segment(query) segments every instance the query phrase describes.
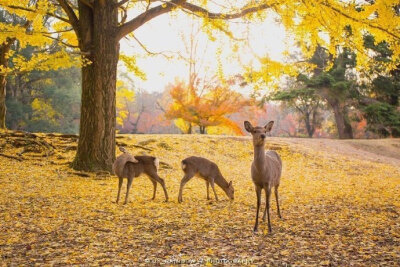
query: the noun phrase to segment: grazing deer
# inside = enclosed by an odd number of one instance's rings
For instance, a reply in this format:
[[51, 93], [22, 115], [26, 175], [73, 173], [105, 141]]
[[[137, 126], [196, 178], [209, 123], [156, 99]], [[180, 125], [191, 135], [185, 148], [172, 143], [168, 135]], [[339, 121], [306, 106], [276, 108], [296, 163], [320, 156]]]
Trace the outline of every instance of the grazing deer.
[[258, 217], [261, 201], [261, 192], [264, 188], [266, 195], [266, 205], [263, 216], [264, 222], [267, 214], [268, 216], [268, 229], [270, 233], [272, 231], [271, 226], [269, 209], [270, 207], [270, 201], [271, 189], [274, 188], [277, 206], [277, 212], [279, 217], [281, 218], [278, 195], [278, 189], [280, 182], [282, 167], [282, 162], [280, 156], [275, 151], [269, 150], [266, 153], [264, 147], [265, 143], [266, 133], [271, 131], [274, 121], [271, 121], [263, 127], [257, 126], [253, 127], [250, 122], [246, 121], [244, 123], [246, 131], [250, 132], [253, 138], [254, 154], [254, 159], [251, 166], [251, 174], [253, 182], [254, 183], [257, 196], [257, 208], [256, 219], [254, 229], [255, 233], [258, 229]]
[[166, 189], [164, 180], [158, 176], [157, 172], [159, 163], [158, 159], [154, 157], [150, 156], [133, 156], [126, 151], [124, 147], [119, 147], [120, 151], [124, 153], [116, 158], [116, 160], [113, 165], [113, 172], [117, 175], [119, 179], [118, 192], [116, 203], [118, 203], [120, 198], [120, 194], [123, 181], [123, 177], [128, 179], [127, 188], [124, 205], [128, 203], [129, 193], [130, 188], [134, 177], [137, 177], [143, 173], [149, 177], [153, 184], [153, 195], [152, 200], [154, 200], [156, 195], [157, 182], [160, 183], [163, 188], [166, 200], [167, 203], [168, 199], [168, 195]]
[[228, 183], [224, 178], [221, 173], [217, 165], [213, 162], [205, 158], [192, 156], [185, 159], [181, 162], [182, 169], [185, 173], [183, 178], [181, 181], [178, 199], [178, 203], [182, 203], [182, 193], [184, 185], [194, 176], [197, 175], [206, 181], [207, 193], [207, 199], [210, 200], [209, 191], [209, 186], [210, 184], [214, 194], [215, 198], [218, 202], [218, 198], [214, 187], [214, 183], [218, 185], [226, 194], [232, 201], [234, 198], [234, 189], [232, 185], [232, 180]]

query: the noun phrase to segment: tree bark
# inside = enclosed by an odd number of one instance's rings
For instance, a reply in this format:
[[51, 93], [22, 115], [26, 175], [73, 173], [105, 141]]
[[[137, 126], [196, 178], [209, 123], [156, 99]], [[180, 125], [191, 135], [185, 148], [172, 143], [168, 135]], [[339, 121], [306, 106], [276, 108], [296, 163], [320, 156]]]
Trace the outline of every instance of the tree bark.
[[[6, 117], [6, 109], [7, 111], [5, 100], [6, 102], [6, 92], [7, 76], [5, 72], [4, 74], [0, 74], [0, 129], [6, 129], [6, 123], [5, 125]], [[7, 55], [10, 49], [12, 44], [15, 40], [15, 38], [7, 38], [7, 42], [1, 44], [0, 47], [0, 66], [4, 68], [5, 70], [8, 66], [8, 59]]]
[[328, 99], [328, 103], [331, 107], [333, 111], [337, 128], [339, 136], [339, 139], [353, 139], [353, 133], [351, 125], [348, 120], [347, 113], [344, 107], [341, 107], [341, 106], [338, 100], [336, 100]]
[[[5, 129], [6, 127], [5, 123], [6, 113], [6, 102], [5, 104], [6, 96], [6, 82], [7, 82], [6, 78], [6, 74], [0, 74], [0, 129]], [[0, 48], [0, 66], [4, 66], [6, 67], [3, 61], [4, 57], [4, 45], [1, 45]]]
[[310, 139], [313, 135], [315, 130], [314, 131], [314, 126], [311, 125], [310, 117], [310, 113], [309, 112], [305, 112], [304, 117], [305, 115], [304, 119], [307, 132], [307, 133]]
[[93, 9], [83, 4], [79, 5], [80, 20], [80, 47], [82, 51], [89, 52], [88, 58], [92, 63], [82, 68], [82, 96], [79, 141], [76, 156], [72, 165], [74, 169], [87, 171], [112, 170], [112, 164], [115, 159], [116, 103], [116, 84], [117, 66], [119, 55], [119, 41], [116, 36], [117, 14], [117, 10], [113, 5], [116, 1], [95, 1], [93, 4]]

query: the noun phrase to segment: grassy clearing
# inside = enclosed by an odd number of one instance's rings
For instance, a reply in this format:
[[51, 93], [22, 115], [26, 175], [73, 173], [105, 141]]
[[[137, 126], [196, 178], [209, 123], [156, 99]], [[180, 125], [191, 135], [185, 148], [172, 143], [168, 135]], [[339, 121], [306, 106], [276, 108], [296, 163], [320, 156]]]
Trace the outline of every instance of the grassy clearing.
[[[301, 141], [295, 145], [283, 139], [273, 138], [269, 140], [268, 147], [277, 150], [283, 159], [284, 166], [280, 194], [283, 219], [277, 218], [275, 202], [272, 201], [272, 220], [273, 234], [267, 234], [267, 224], [261, 222], [259, 234], [253, 234], [252, 229], [254, 223], [256, 198], [250, 175], [250, 166], [252, 159], [252, 145], [249, 138], [233, 137], [165, 135], [126, 135], [118, 139], [134, 154], [150, 154], [160, 158], [161, 164], [160, 176], [165, 179], [171, 202], [164, 203], [163, 193], [159, 185], [155, 202], [150, 200], [152, 193], [152, 184], [145, 176], [134, 179], [129, 205], [115, 204], [117, 189], [117, 178], [103, 173], [93, 174], [85, 178], [79, 176], [65, 165], [75, 156], [71, 139], [56, 137], [45, 137], [47, 141], [56, 147], [56, 153], [48, 158], [30, 157], [28, 152], [22, 161], [1, 157], [0, 165], [0, 257], [3, 264], [112, 264], [137, 264], [168, 263], [192, 260], [201, 265], [217, 260], [242, 261], [255, 265], [263, 263], [305, 265], [395, 265], [400, 263], [400, 168], [397, 166], [335, 155], [322, 149], [315, 150], [301, 146]], [[227, 180], [232, 180], [235, 190], [235, 201], [231, 202], [218, 187], [217, 193], [222, 201], [206, 201], [206, 186], [203, 180], [194, 178], [185, 186], [182, 205], [176, 202], [181, 178], [180, 161], [190, 155], [204, 156], [217, 163]], [[5, 146], [3, 152], [13, 155], [21, 149]]]

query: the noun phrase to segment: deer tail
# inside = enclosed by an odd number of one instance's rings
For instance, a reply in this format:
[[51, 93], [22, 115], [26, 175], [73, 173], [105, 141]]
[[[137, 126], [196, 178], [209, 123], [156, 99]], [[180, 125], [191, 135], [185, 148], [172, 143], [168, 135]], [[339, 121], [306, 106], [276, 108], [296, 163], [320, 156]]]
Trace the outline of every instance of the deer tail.
[[185, 170], [187, 166], [186, 162], [184, 161], [186, 160], [182, 160], [181, 162], [181, 166], [182, 170]]

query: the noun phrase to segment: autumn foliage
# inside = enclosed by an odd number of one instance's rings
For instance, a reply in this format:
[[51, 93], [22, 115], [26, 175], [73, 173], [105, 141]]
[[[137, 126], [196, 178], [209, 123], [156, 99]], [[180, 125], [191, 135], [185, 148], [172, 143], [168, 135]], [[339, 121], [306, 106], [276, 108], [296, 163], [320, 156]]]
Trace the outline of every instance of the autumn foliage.
[[232, 91], [228, 87], [218, 83], [202, 87], [200, 91], [199, 87], [199, 83], [197, 83], [193, 86], [187, 85], [181, 81], [176, 81], [170, 92], [173, 102], [168, 108], [165, 115], [169, 119], [178, 119], [190, 125], [197, 125], [200, 129], [200, 133], [205, 133], [207, 128], [214, 127], [227, 128], [236, 134], [242, 135], [243, 133], [240, 127], [230, 119], [227, 116], [240, 111], [244, 107], [249, 105], [249, 101], [244, 98], [240, 93]]

